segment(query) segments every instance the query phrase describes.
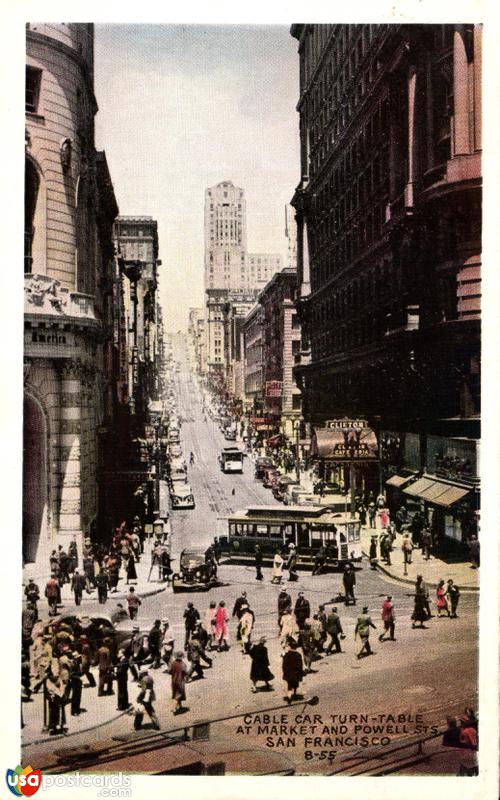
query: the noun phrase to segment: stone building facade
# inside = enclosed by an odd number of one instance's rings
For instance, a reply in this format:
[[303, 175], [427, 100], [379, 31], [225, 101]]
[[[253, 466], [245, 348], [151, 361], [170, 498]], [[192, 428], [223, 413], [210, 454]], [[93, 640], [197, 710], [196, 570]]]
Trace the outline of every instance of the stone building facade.
[[23, 560], [47, 573], [49, 552], [61, 543], [66, 547], [75, 536], [81, 555], [82, 537], [93, 532], [97, 522], [99, 496], [100, 429], [112, 420], [109, 387], [112, 329], [112, 290], [114, 263], [111, 229], [118, 210], [104, 154], [94, 151], [94, 116], [97, 110], [93, 89], [93, 26], [89, 24], [28, 24], [26, 33], [26, 123], [24, 296], [25, 300], [24, 376], [23, 541]]
[[[365, 477], [375, 492], [399, 470], [400, 486], [409, 475], [429, 474], [435, 461], [430, 456], [439, 438], [441, 459], [468, 461], [466, 451], [478, 445], [480, 390], [481, 142], [481, 25], [361, 25], [293, 25], [291, 34], [299, 40], [300, 92], [301, 180], [293, 199], [298, 225], [298, 307], [303, 325], [301, 360], [294, 371], [303, 391], [304, 414], [310, 426], [321, 427], [328, 419], [346, 416], [367, 418], [380, 437], [382, 469]], [[417, 495], [434, 517], [436, 533], [441, 537], [454, 527], [453, 519], [478, 503], [477, 487], [449, 474], [447, 480], [458, 484], [458, 504], [425, 500], [440, 493]]]
[[265, 417], [273, 417], [276, 430], [291, 439], [294, 435], [294, 421], [299, 419], [301, 414], [301, 394], [293, 376], [294, 361], [300, 347], [300, 326], [294, 302], [296, 287], [296, 272], [292, 269], [286, 268], [274, 276], [259, 295], [258, 302], [262, 309], [262, 328], [263, 332], [262, 353], [263, 412]]

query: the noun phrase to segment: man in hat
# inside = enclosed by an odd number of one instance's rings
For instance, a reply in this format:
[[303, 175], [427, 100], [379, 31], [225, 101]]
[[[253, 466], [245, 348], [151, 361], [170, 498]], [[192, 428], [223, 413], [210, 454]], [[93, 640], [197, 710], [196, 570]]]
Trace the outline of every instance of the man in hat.
[[277, 604], [278, 610], [278, 626], [281, 627], [281, 621], [283, 614], [287, 611], [291, 612], [292, 608], [292, 600], [290, 595], [284, 588], [279, 592]]
[[127, 601], [129, 616], [132, 621], [137, 618], [138, 611], [139, 607], [142, 603], [141, 599], [135, 594], [135, 590], [133, 586], [129, 588], [129, 593], [127, 596]]
[[451, 608], [450, 618], [457, 618], [457, 613], [456, 613], [460, 595], [460, 591], [458, 587], [451, 578], [447, 582], [447, 588], [446, 593], [449, 599]]
[[[395, 617], [394, 606], [391, 595], [387, 595], [383, 603], [381, 615], [384, 626], [384, 630], [389, 633], [389, 638], [391, 641], [395, 641], [394, 633], [395, 631]], [[381, 642], [385, 640], [384, 632], [379, 635], [379, 641]]]
[[53, 616], [57, 615], [57, 607], [59, 592], [59, 584], [56, 577], [53, 573], [50, 578], [47, 582], [45, 589], [45, 595], [47, 599], [49, 608], [49, 616]]
[[99, 681], [98, 688], [98, 696], [110, 695], [114, 693], [112, 689], [112, 664], [110, 647], [111, 641], [110, 639], [106, 638], [98, 649], [97, 653], [98, 659]]
[[71, 589], [74, 593], [75, 603], [78, 607], [81, 603], [83, 593], [86, 583], [84, 576], [80, 574], [78, 569], [75, 569], [72, 576], [71, 581]]
[[70, 559], [68, 555], [61, 545], [59, 545], [58, 559], [59, 563], [60, 573], [60, 579], [62, 584], [70, 582], [69, 571]]
[[238, 642], [241, 638], [240, 627], [240, 621], [242, 614], [241, 610], [243, 606], [248, 606], [247, 593], [246, 591], [242, 591], [241, 595], [236, 600], [233, 608], [232, 615], [233, 617], [237, 617], [238, 621], [237, 634], [237, 638]]
[[303, 629], [305, 624], [305, 620], [310, 617], [310, 606], [309, 602], [305, 597], [303, 592], [299, 592], [297, 600], [295, 604], [294, 611], [297, 623], [299, 629]]
[[362, 658], [363, 654], [371, 655], [375, 653], [371, 649], [369, 641], [370, 627], [376, 629], [376, 627], [373, 623], [369, 614], [369, 610], [368, 606], [365, 606], [357, 621], [354, 635], [356, 640], [357, 635], [359, 634], [362, 644], [361, 649], [357, 655], [358, 659]]
[[295, 581], [298, 579], [297, 566], [297, 555], [295, 545], [291, 542], [288, 547], [289, 549], [287, 567], [289, 575], [288, 581]]
[[86, 710], [81, 708], [82, 682], [82, 655], [76, 650], [71, 653], [70, 672], [69, 680], [71, 696], [71, 716], [79, 715]]
[[325, 649], [325, 654], [330, 655], [334, 646], [335, 646], [335, 653], [341, 653], [342, 651], [339, 635], [343, 635], [343, 630], [337, 607], [333, 606], [326, 619], [326, 630], [330, 640]]
[[429, 618], [434, 616], [432, 613], [430, 603], [430, 595], [428, 587], [426, 583], [423, 579], [423, 575], [417, 575], [416, 580], [415, 589], [415, 593], [422, 595], [422, 603]]
[[188, 602], [183, 615], [185, 627], [185, 641], [184, 645], [186, 650], [187, 650], [192, 633], [193, 634], [200, 619], [199, 613], [192, 602]]
[[148, 639], [149, 645], [149, 650], [152, 660], [152, 669], [158, 669], [160, 666], [160, 661], [161, 657], [160, 653], [160, 649], [162, 638], [161, 621], [160, 619], [156, 619], [149, 633]]
[[38, 608], [37, 604], [40, 597], [40, 593], [39, 588], [32, 578], [30, 578], [24, 592], [28, 603], [30, 602], [36, 613], [36, 619], [38, 619]]
[[188, 669], [183, 659], [183, 651], [179, 651], [175, 653], [175, 658], [170, 665], [169, 672], [171, 676], [172, 696], [174, 703], [173, 712], [175, 716], [183, 710], [182, 701], [186, 699], [185, 687]]
[[345, 567], [343, 577], [343, 582], [345, 597], [345, 605], [356, 604], [356, 601], [354, 592], [354, 588], [356, 584], [356, 577], [353, 565], [346, 564]]
[[153, 705], [156, 698], [154, 688], [154, 681], [146, 669], [140, 671], [139, 680], [139, 692], [136, 700], [137, 708], [134, 721], [134, 730], [141, 730], [145, 711], [150, 718], [155, 730], [160, 730], [160, 724]]
[[123, 649], [118, 652], [118, 662], [115, 670], [117, 685], [117, 710], [121, 711], [125, 711], [129, 708], [128, 687], [128, 672], [129, 666], [127, 657]]
[[108, 590], [108, 577], [103, 567], [101, 567], [99, 572], [95, 578], [96, 583], [98, 591], [98, 599], [100, 604], [105, 604], [107, 600]]

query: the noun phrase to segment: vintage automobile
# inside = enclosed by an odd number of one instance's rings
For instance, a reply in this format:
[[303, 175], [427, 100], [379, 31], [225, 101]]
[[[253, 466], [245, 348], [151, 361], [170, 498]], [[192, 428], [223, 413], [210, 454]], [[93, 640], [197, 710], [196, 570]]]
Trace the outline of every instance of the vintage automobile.
[[181, 551], [179, 562], [179, 572], [172, 575], [172, 584], [173, 592], [208, 590], [213, 586], [217, 585], [217, 567], [214, 561], [211, 548], [187, 548]]
[[[71, 629], [73, 635], [80, 633], [84, 633], [89, 642], [91, 651], [91, 659], [95, 663], [98, 649], [106, 639], [112, 640], [110, 646], [113, 661], [115, 661], [119, 650], [127, 646], [132, 637], [133, 627], [138, 621], [132, 622], [125, 611], [121, 619], [117, 619], [115, 614], [115, 621], [110, 617], [103, 615], [65, 614], [53, 618], [43, 623], [43, 628], [46, 633], [50, 630], [56, 633], [60, 630]], [[143, 640], [143, 647], [148, 651], [147, 636], [147, 631], [141, 630], [140, 634]]]
[[278, 480], [281, 476], [281, 473], [274, 466], [265, 470], [265, 473], [263, 479], [263, 486], [266, 488], [272, 488], [276, 484]]
[[189, 484], [180, 482], [173, 482], [170, 494], [172, 509], [191, 509], [195, 508], [195, 502], [192, 490]]
[[269, 468], [274, 468], [275, 466], [271, 458], [267, 457], [257, 457], [255, 464], [255, 477], [257, 480], [261, 480], [264, 478], [266, 470]]

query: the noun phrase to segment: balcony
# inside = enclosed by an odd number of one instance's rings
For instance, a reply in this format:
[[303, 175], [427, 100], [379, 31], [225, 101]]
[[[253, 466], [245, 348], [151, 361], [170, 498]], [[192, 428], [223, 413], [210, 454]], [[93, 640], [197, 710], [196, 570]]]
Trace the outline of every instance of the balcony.
[[94, 310], [94, 300], [93, 296], [76, 292], [71, 292], [61, 286], [60, 282], [48, 276], [30, 273], [26, 273], [24, 277], [24, 315], [31, 315], [61, 318], [61, 320], [76, 320], [92, 322], [97, 322]]

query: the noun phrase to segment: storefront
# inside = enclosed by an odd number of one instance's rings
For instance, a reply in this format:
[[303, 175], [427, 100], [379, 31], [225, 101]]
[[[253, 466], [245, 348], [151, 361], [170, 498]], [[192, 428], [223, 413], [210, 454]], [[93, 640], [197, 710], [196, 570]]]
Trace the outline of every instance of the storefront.
[[479, 507], [479, 493], [477, 488], [454, 482], [437, 479], [434, 475], [425, 474], [419, 479], [403, 488], [403, 492], [407, 497], [420, 503], [433, 533], [436, 544], [439, 550], [445, 552], [461, 552], [472, 534], [477, 533], [476, 512]]
[[311, 459], [316, 462], [318, 477], [328, 485], [343, 491], [351, 490], [353, 480], [355, 494], [366, 498], [371, 491], [375, 496], [379, 490], [378, 444], [375, 433], [364, 420], [345, 420], [341, 419], [328, 421], [325, 428], [314, 430], [311, 441]]

